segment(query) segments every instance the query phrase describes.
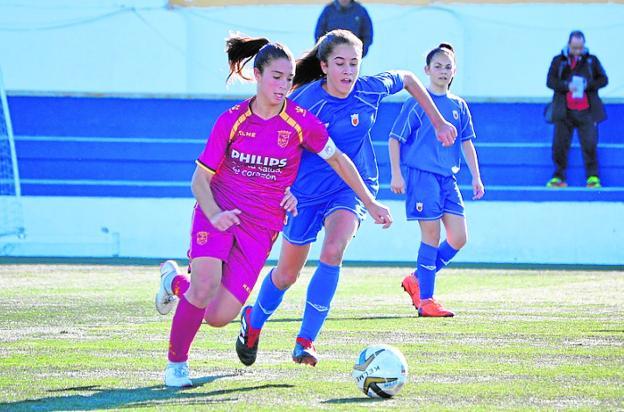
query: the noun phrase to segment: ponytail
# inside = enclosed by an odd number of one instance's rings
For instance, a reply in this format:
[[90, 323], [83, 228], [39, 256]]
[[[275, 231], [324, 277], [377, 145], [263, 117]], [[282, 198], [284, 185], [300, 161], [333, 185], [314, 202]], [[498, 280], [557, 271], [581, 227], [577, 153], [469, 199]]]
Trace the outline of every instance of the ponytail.
[[317, 43], [314, 48], [307, 53], [301, 58], [297, 60], [292, 89], [294, 90], [308, 83], [309, 83], [325, 77], [320, 64], [321, 60], [317, 57], [319, 48]]
[[262, 72], [265, 66], [271, 61], [278, 58], [285, 58], [293, 62], [292, 53], [284, 46], [278, 43], [271, 43], [267, 38], [253, 38], [242, 35], [234, 35], [226, 40], [226, 52], [228, 56], [228, 62], [230, 71], [226, 81], [229, 81], [232, 76], [237, 76], [245, 80], [253, 80], [243, 74], [244, 66], [255, 56], [254, 63], [254, 67]]

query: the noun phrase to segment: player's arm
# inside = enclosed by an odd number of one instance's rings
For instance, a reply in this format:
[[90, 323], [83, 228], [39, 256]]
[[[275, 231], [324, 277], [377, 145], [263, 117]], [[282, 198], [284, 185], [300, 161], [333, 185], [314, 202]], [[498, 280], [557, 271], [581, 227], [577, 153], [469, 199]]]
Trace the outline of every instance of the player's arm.
[[214, 172], [206, 167], [198, 163], [192, 179], [191, 188], [194, 196], [206, 217], [210, 220], [211, 224], [219, 230], [223, 231], [236, 224], [241, 224], [237, 215], [241, 213], [238, 209], [223, 211], [217, 204], [214, 198], [210, 185]]
[[392, 223], [392, 217], [388, 208], [376, 200], [363, 181], [357, 169], [349, 157], [337, 148], [331, 139], [328, 139], [327, 143], [324, 149], [317, 154], [327, 162], [342, 179], [357, 195], [364, 204], [370, 214], [377, 224], [382, 224], [384, 228], [388, 228]]
[[400, 165], [400, 143], [397, 139], [390, 137], [388, 143], [389, 154], [391, 169], [391, 183], [390, 185], [392, 193], [401, 194], [405, 193], [405, 182], [402, 173]]
[[477, 156], [475, 148], [472, 141], [470, 139], [463, 142], [462, 145], [463, 150], [465, 159], [472, 176], [473, 200], [481, 199], [485, 193], [484, 186], [481, 179]]
[[444, 119], [420, 80], [417, 77], [414, 73], [407, 71], [401, 71], [405, 88], [417, 101], [423, 109], [436, 131], [436, 138], [445, 146], [449, 146], [453, 144], [457, 136], [457, 131], [453, 125]]

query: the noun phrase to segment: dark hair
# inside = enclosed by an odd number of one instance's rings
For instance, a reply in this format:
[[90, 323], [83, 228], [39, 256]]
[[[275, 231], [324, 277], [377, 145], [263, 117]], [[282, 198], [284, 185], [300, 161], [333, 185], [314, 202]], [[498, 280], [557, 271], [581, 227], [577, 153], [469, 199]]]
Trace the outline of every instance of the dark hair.
[[293, 82], [293, 90], [303, 85], [319, 79], [324, 76], [320, 64], [321, 61], [327, 63], [329, 56], [338, 45], [345, 44], [353, 45], [361, 54], [363, 49], [362, 41], [351, 32], [347, 30], [338, 29], [328, 32], [319, 39], [314, 47], [296, 62], [296, 67], [295, 76]]
[[575, 30], [571, 32], [569, 36], [568, 44], [571, 42], [572, 38], [579, 38], [583, 40], [584, 43], [585, 41], [585, 36], [583, 32], [579, 30]]
[[[426, 57], [426, 65], [429, 66], [432, 60], [436, 55], [440, 53], [444, 53], [450, 56], [455, 63], [455, 54], [454, 49], [452, 45], [448, 43], [440, 43], [439, 45], [428, 53]], [[452, 77], [448, 86], [449, 90], [453, 81]]]
[[445, 53], [449, 55], [453, 58], [453, 61], [455, 61], [455, 53], [452, 45], [448, 43], [440, 43], [439, 45], [428, 53], [426, 57], [426, 65], [429, 66], [433, 57], [439, 53]]
[[230, 36], [226, 41], [226, 50], [228, 57], [230, 72], [226, 80], [229, 80], [234, 74], [245, 80], [252, 80], [243, 74], [244, 66], [255, 56], [253, 67], [263, 72], [264, 66], [276, 59], [283, 58], [294, 61], [292, 54], [285, 46], [275, 42], [271, 42], [265, 38], [255, 38], [239, 35]]

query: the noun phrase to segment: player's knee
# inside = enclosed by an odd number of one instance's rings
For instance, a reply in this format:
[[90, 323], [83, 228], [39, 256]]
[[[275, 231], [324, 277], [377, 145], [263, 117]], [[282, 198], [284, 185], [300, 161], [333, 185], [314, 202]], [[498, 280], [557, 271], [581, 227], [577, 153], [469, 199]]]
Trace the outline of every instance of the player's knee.
[[208, 276], [195, 276], [192, 281], [191, 287], [189, 289], [187, 293], [191, 294], [191, 299], [196, 302], [200, 302], [207, 303], [213, 298], [218, 289], [220, 285], [220, 279], [216, 276]]
[[455, 249], [458, 250], [464, 247], [467, 242], [467, 234], [465, 233], [459, 233], [447, 238], [447, 242]]
[[216, 315], [218, 316], [206, 316], [204, 319], [207, 324], [212, 327], [219, 328], [223, 327], [227, 325], [231, 322], [232, 319], [228, 319], [224, 317], [220, 316]]
[[283, 290], [287, 289], [295, 283], [300, 275], [300, 271], [289, 270], [291, 271], [284, 271], [280, 272], [274, 271], [272, 279], [275, 285], [278, 289]]
[[431, 230], [423, 230], [422, 233], [422, 238], [421, 240], [425, 243], [431, 245], [439, 245], [440, 241], [440, 235], [439, 231]]
[[345, 250], [347, 245], [344, 243], [339, 241], [329, 242], [326, 241], [321, 252], [320, 259], [324, 262], [331, 265], [337, 266], [341, 264]]

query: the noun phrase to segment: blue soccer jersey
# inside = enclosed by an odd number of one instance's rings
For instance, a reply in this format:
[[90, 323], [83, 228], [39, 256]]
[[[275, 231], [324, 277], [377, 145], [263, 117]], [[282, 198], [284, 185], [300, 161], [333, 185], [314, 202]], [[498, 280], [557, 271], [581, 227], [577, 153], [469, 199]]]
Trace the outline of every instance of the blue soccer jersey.
[[390, 137], [398, 140], [401, 144], [401, 164], [410, 167], [444, 176], [450, 176], [459, 172], [462, 153], [461, 143], [475, 138], [472, 118], [466, 102], [461, 98], [452, 94], [438, 95], [429, 92], [433, 101], [444, 118], [455, 126], [459, 137], [451, 147], [445, 147], [437, 140], [435, 130], [432, 124], [417, 101], [413, 98], [408, 99], [404, 104], [396, 120], [390, 133]]
[[[400, 92], [404, 86], [402, 76], [399, 72], [391, 71], [372, 76], [358, 77], [353, 90], [346, 98], [338, 98], [330, 95], [323, 88], [324, 79], [313, 82], [298, 89], [290, 95], [290, 99], [317, 116], [326, 126], [329, 134], [339, 149], [351, 158], [364, 181], [373, 194], [377, 193], [379, 187], [378, 180], [378, 169], [371, 139], [371, 130], [375, 122], [379, 105], [384, 97]], [[298, 175], [291, 189], [301, 204], [312, 203], [348, 187], [327, 163], [317, 155], [303, 151]]]

